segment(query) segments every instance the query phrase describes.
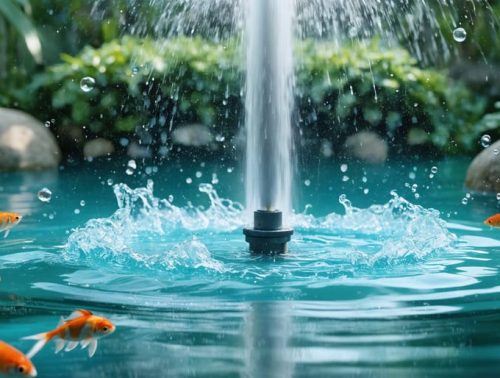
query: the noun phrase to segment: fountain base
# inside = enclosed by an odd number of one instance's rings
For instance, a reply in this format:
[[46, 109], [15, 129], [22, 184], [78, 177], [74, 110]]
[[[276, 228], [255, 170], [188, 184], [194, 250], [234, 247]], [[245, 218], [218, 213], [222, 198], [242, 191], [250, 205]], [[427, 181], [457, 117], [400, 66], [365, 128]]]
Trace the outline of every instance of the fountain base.
[[282, 227], [282, 212], [275, 210], [258, 210], [254, 212], [254, 228], [244, 228], [243, 231], [246, 240], [249, 244], [250, 251], [254, 253], [276, 253], [281, 254], [287, 252], [287, 244], [290, 240], [294, 229]]

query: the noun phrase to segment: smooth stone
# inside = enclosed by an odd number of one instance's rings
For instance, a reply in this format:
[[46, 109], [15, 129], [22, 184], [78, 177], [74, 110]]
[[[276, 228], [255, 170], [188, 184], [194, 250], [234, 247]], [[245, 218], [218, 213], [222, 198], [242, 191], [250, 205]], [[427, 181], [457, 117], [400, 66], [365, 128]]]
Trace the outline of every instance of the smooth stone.
[[467, 172], [465, 182], [466, 187], [472, 190], [482, 192], [489, 192], [500, 193], [500, 139], [479, 153], [473, 160], [469, 166]]
[[193, 147], [198, 147], [207, 146], [212, 143], [214, 138], [208, 127], [200, 124], [188, 124], [180, 126], [173, 130], [172, 135], [172, 139], [174, 144], [176, 144]]
[[95, 158], [109, 155], [113, 153], [115, 149], [113, 143], [106, 139], [102, 138], [98, 138], [87, 142], [84, 146], [83, 153], [85, 158]]
[[344, 143], [344, 150], [347, 155], [359, 160], [372, 164], [380, 164], [386, 162], [388, 155], [388, 145], [386, 141], [376, 133], [369, 131], [361, 131], [359, 133], [349, 136]]
[[48, 128], [35, 118], [28, 114], [17, 110], [5, 108], [0, 108], [0, 170], [38, 170], [58, 167], [61, 157], [61, 153], [56, 140]]

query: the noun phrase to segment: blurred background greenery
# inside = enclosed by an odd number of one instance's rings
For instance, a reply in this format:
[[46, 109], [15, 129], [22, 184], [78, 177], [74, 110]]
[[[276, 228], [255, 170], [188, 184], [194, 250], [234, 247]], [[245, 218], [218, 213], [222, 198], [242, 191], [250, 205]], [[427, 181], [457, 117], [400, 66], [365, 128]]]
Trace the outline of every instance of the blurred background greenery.
[[[244, 78], [239, 37], [224, 32], [229, 26], [217, 25], [222, 32], [216, 40], [199, 33], [186, 36], [174, 34], [165, 40], [147, 19], [154, 20], [156, 9], [150, 2], [127, 0], [108, 1], [68, 0], [1, 0], [0, 5], [0, 106], [23, 109], [51, 127], [67, 156], [80, 156], [85, 141], [102, 136], [120, 145], [120, 140], [136, 140], [150, 148], [154, 157], [174, 153], [171, 132], [181, 125], [200, 124], [208, 128], [219, 142], [237, 140], [244, 118]], [[453, 14], [440, 11], [438, 21], [447, 42], [453, 46], [453, 58], [446, 62], [418, 62], [403, 39], [398, 47], [388, 47], [377, 37], [340, 46], [330, 41], [308, 39], [297, 42], [296, 109], [293, 121], [299, 126], [301, 139], [318, 146], [327, 139], [336, 152], [348, 136], [360, 130], [371, 130], [387, 139], [393, 151], [401, 153], [444, 154], [473, 153], [480, 149], [479, 138], [486, 132], [496, 139], [500, 136], [500, 23], [500, 0], [480, 4], [474, 1], [456, 0], [450, 10]], [[451, 18], [464, 20], [461, 25], [467, 30], [467, 39], [458, 46], [453, 40]], [[234, 143], [214, 143], [208, 149], [217, 153], [232, 153]], [[95, 79], [95, 88], [90, 92], [81, 91], [80, 82], [85, 76]], [[181, 13], [185, 3], [180, 1], [171, 11]], [[130, 33], [139, 22], [143, 27]], [[434, 1], [432, 6], [440, 8], [440, 1]]]

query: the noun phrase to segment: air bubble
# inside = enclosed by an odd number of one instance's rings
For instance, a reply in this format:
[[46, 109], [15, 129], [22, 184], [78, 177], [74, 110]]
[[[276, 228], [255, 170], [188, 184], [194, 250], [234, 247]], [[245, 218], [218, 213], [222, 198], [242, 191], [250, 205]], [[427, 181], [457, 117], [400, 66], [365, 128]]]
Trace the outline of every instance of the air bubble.
[[81, 90], [85, 92], [89, 92], [93, 90], [95, 86], [95, 79], [91, 77], [87, 76], [87, 77], [82, 78], [80, 82], [80, 86]]
[[348, 169], [348, 165], [346, 164], [342, 164], [340, 167], [341, 172], [345, 173], [345, 171], [346, 173]]
[[107, 178], [107, 184], [108, 186], [112, 186], [114, 182], [113, 181], [110, 177], [108, 180]]
[[78, 209], [74, 209], [74, 214], [78, 214], [76, 215], [80, 214], [80, 209], [76, 208]]
[[306, 186], [310, 186], [311, 185], [311, 181], [308, 179], [307, 178], [304, 182], [305, 187]]
[[491, 143], [491, 139], [490, 135], [486, 134], [481, 137], [480, 142], [481, 146], [485, 148], [489, 147]]
[[462, 203], [463, 205], [467, 205], [468, 203], [468, 198], [463, 197], [465, 198], [462, 199]]
[[52, 196], [52, 192], [47, 188], [42, 188], [37, 194], [38, 198], [41, 202], [48, 203], [51, 201]]
[[499, 202], [500, 201], [500, 192], [496, 194], [496, 198]]
[[46, 121], [44, 124], [46, 128], [50, 128], [51, 124], [51, 122], [50, 121]]
[[411, 189], [414, 194], [417, 190], [418, 188], [418, 185], [417, 184], [413, 184], [411, 188]]
[[195, 174], [196, 178], [201, 178], [202, 176], [202, 172], [201, 171], [197, 171]]
[[191, 179], [193, 178], [188, 177], [187, 179], [186, 177], [186, 182], [187, 184], [191, 184], [193, 180]]
[[83, 200], [80, 201], [80, 206], [83, 207], [86, 205], [86, 202]]
[[438, 168], [435, 166], [434, 165], [431, 169], [431, 171], [434, 175], [435, 174], [438, 172]]
[[465, 41], [467, 33], [466, 32], [464, 28], [460, 27], [458, 28], [456, 28], [453, 32], [453, 37], [455, 41], [460, 42], [460, 43]]

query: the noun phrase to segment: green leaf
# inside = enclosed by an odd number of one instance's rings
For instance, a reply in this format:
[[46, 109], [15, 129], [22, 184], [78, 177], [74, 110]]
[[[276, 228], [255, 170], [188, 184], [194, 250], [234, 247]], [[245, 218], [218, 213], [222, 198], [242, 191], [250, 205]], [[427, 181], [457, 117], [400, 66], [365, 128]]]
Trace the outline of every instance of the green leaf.
[[28, 49], [31, 55], [36, 62], [40, 64], [43, 60], [41, 42], [37, 30], [31, 21], [12, 0], [0, 0], [0, 12], [17, 30], [21, 34]]

